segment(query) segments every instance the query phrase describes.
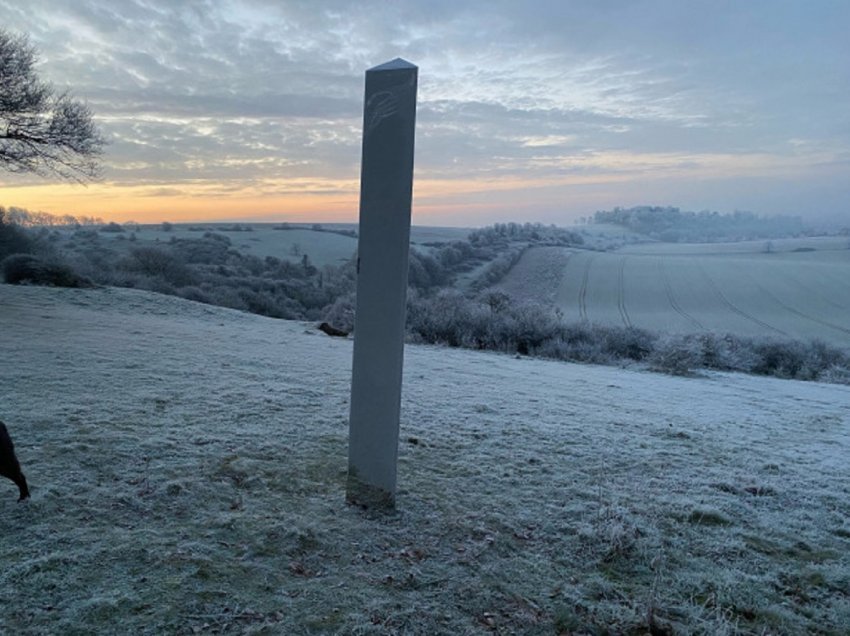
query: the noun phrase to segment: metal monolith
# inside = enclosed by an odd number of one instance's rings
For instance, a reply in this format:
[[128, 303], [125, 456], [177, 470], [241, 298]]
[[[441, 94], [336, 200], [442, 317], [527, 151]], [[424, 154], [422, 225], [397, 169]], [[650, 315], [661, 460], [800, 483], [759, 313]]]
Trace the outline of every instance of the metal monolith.
[[402, 59], [396, 59], [366, 71], [362, 151], [357, 287], [351, 396], [347, 501], [370, 507], [394, 507], [395, 501], [405, 322], [414, 153], [416, 99], [418, 68]]

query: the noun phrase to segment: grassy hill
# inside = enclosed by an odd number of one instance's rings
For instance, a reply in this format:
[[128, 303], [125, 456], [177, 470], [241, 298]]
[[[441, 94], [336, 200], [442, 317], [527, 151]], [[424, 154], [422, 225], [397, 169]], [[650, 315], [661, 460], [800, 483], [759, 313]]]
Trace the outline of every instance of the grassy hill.
[[74, 290], [0, 285], [0, 416], [10, 429], [34, 496], [20, 505], [12, 482], [0, 482], [0, 633], [537, 634], [844, 634], [850, 621], [850, 469], [850, 387], [710, 372], [690, 378], [423, 346], [407, 346], [402, 412], [398, 512], [382, 517], [344, 505], [351, 340], [330, 339], [306, 323], [277, 320], [131, 289]]
[[524, 300], [554, 304], [562, 310], [566, 320], [584, 320], [604, 325], [632, 326], [669, 333], [712, 332], [806, 340], [816, 338], [840, 347], [850, 347], [850, 250], [843, 236], [718, 244], [673, 244], [657, 243], [628, 246], [612, 252], [594, 252], [564, 248], [545, 247], [529, 249], [497, 288]]
[[[230, 239], [232, 248], [244, 254], [261, 258], [272, 257], [297, 263], [306, 255], [314, 266], [338, 265], [350, 259], [357, 249], [357, 224], [281, 224], [259, 223], [206, 223], [202, 224], [171, 224], [115, 226], [116, 232], [103, 232], [99, 235], [112, 247], [122, 248], [126, 251], [142, 246], [167, 243], [173, 239], [198, 239], [206, 232], [213, 232], [225, 235]], [[465, 239], [470, 230], [462, 228], [449, 228], [414, 226], [411, 230], [411, 243], [426, 251], [425, 243], [437, 243]], [[60, 228], [59, 232], [67, 238], [73, 236], [73, 230]]]

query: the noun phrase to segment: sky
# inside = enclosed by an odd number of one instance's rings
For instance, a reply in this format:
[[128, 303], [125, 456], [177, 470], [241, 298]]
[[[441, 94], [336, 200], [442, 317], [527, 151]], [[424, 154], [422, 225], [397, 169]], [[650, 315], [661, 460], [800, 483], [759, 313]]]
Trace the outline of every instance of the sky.
[[85, 187], [45, 178], [0, 172], [0, 203], [60, 214], [93, 215], [116, 221], [357, 221], [364, 70], [400, 56], [419, 67], [413, 222], [422, 225], [475, 226], [504, 221], [535, 221], [567, 225], [598, 210], [639, 205], [673, 205], [687, 210], [752, 211], [762, 215], [793, 214], [809, 219], [850, 220], [850, 2], [844, 0], [97, 0], [0, 0], [2, 27], [27, 34], [40, 53], [39, 75], [89, 103], [107, 140], [103, 179]]

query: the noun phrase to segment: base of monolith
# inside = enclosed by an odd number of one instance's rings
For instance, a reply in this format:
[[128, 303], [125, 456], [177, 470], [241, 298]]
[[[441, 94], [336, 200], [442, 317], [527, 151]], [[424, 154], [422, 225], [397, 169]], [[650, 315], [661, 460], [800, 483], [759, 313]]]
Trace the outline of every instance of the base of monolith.
[[346, 500], [348, 504], [358, 506], [365, 509], [390, 512], [394, 510], [395, 506], [395, 498], [394, 494], [376, 486], [371, 485], [360, 480], [354, 470], [350, 468], [347, 480], [346, 491]]

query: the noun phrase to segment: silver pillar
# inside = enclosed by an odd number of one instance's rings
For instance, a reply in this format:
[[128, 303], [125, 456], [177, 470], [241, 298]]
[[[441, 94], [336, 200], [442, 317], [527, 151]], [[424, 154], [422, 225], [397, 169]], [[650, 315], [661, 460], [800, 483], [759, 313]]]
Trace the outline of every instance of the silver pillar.
[[348, 501], [370, 507], [394, 507], [395, 499], [405, 324], [414, 149], [416, 99], [418, 68], [402, 59], [396, 59], [366, 71], [362, 155], [357, 287], [349, 439]]

